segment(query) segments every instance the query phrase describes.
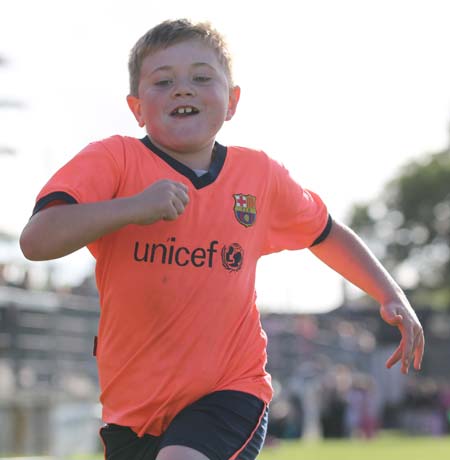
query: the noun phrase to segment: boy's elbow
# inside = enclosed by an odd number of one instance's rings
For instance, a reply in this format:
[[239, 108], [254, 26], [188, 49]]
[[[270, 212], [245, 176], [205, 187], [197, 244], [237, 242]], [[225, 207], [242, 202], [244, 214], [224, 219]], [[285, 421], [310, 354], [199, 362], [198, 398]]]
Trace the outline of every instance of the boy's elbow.
[[24, 230], [20, 237], [19, 241], [19, 245], [22, 252], [25, 258], [29, 260], [33, 261], [37, 260], [35, 253], [35, 249], [33, 244], [31, 240]]
[[47, 260], [42, 251], [42, 240], [36, 235], [26, 226], [20, 237], [19, 242], [20, 248], [25, 258], [31, 261], [40, 261]]

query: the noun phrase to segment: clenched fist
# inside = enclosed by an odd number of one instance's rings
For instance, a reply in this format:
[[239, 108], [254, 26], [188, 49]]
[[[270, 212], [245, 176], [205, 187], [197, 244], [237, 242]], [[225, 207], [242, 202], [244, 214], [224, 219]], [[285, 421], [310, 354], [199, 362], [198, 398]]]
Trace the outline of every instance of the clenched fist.
[[133, 223], [141, 225], [147, 225], [160, 220], [175, 220], [184, 212], [185, 208], [189, 201], [187, 186], [180, 182], [164, 179], [154, 183], [138, 194], [132, 197], [134, 214]]

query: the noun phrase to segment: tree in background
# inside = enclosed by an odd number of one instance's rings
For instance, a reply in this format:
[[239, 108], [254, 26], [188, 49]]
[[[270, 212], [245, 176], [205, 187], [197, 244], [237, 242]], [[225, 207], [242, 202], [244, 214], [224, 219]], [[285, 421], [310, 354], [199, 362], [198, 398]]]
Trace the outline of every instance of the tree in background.
[[411, 299], [416, 305], [428, 305], [434, 308], [450, 311], [450, 146], [446, 150], [424, 156], [420, 159], [406, 164], [386, 186], [378, 197], [368, 203], [354, 205], [350, 218], [350, 226], [355, 229], [368, 244], [404, 289], [408, 292]]

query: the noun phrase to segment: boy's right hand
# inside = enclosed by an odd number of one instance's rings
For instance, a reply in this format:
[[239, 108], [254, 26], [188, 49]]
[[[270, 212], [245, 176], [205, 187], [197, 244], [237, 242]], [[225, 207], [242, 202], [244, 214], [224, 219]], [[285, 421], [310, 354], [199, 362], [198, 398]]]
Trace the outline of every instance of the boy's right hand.
[[180, 182], [164, 179], [156, 182], [149, 186], [145, 190], [131, 198], [135, 206], [135, 217], [132, 222], [139, 225], [146, 225], [151, 224], [160, 220], [176, 220], [184, 211], [186, 206], [189, 202], [188, 189], [186, 185]]

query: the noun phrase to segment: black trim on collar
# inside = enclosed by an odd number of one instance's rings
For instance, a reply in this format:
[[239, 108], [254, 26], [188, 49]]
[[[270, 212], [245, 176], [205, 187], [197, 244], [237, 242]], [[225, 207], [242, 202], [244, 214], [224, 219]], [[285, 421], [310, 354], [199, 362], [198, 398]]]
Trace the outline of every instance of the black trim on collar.
[[46, 207], [50, 203], [53, 201], [63, 201], [68, 204], [78, 204], [77, 200], [69, 194], [65, 192], [53, 192], [47, 195], [38, 200], [33, 210], [32, 216]]
[[199, 177], [197, 175], [192, 169], [172, 157], [154, 145], [148, 136], [146, 136], [139, 140], [149, 149], [178, 172], [190, 180], [196, 189], [200, 189], [209, 185], [215, 181], [219, 174], [225, 162], [227, 152], [227, 148], [217, 142], [214, 144], [212, 161], [210, 166], [208, 172]]
[[329, 234], [331, 230], [333, 221], [330, 215], [328, 215], [328, 218], [327, 223], [323, 231], [322, 232], [316, 240], [312, 243], [310, 247], [314, 246], [320, 243], [326, 239]]

